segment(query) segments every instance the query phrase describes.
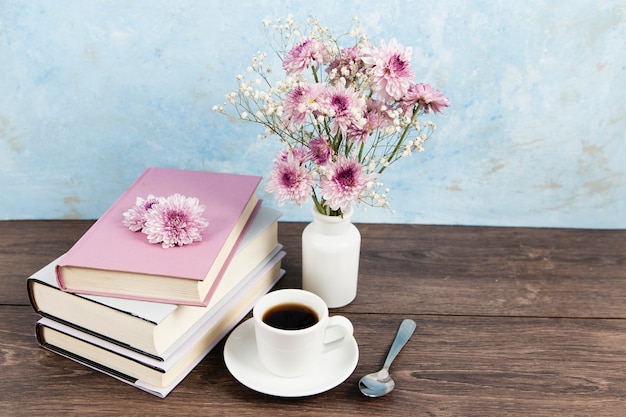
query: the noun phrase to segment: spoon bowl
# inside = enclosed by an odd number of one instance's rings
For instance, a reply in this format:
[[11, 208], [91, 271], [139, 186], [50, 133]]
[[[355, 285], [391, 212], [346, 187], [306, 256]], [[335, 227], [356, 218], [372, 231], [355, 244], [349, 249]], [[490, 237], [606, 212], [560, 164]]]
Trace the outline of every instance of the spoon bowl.
[[400, 324], [395, 338], [385, 361], [382, 369], [377, 372], [366, 375], [361, 378], [358, 385], [360, 390], [365, 396], [372, 397], [379, 397], [385, 395], [393, 390], [395, 386], [395, 381], [390, 377], [389, 370], [391, 364], [400, 351], [408, 341], [416, 328], [416, 323], [412, 320], [406, 319]]
[[380, 397], [392, 391], [395, 386], [394, 380], [390, 377], [389, 372], [383, 369], [375, 373], [369, 374], [361, 378], [359, 382], [359, 388], [364, 395], [370, 397]]

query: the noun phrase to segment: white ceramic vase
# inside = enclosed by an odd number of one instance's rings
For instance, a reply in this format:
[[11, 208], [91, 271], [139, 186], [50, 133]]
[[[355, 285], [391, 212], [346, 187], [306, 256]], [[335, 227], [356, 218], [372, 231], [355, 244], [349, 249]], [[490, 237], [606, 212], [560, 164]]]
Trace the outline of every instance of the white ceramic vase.
[[351, 221], [353, 213], [352, 208], [342, 216], [330, 216], [324, 215], [312, 208], [313, 221], [305, 227], [302, 236], [302, 289], [315, 293], [325, 301], [329, 308], [335, 308], [345, 306], [355, 299], [357, 290], [361, 236], [359, 231]]

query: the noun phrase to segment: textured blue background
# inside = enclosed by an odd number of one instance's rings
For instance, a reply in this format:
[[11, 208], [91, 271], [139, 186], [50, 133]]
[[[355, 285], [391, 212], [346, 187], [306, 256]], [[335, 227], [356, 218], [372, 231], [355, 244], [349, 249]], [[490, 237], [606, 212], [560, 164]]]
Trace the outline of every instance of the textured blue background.
[[[254, 53], [267, 50], [261, 20], [283, 17], [290, 13], [300, 22], [312, 13], [338, 34], [348, 29], [352, 16], [358, 16], [371, 40], [395, 38], [414, 49], [415, 80], [431, 83], [449, 96], [452, 106], [437, 120], [438, 130], [424, 152], [390, 168], [381, 179], [389, 189], [395, 214], [378, 208], [356, 213], [355, 220], [365, 222], [568, 227], [626, 228], [626, 4], [624, 0], [434, 1], [387, 0], [382, 8], [378, 2], [355, 1], [164, 1], [17, 1], [1, 0], [0, 9], [0, 219], [61, 218], [97, 218], [147, 166], [166, 166], [268, 175], [277, 144], [256, 139], [260, 128], [230, 120], [211, 111], [236, 84], [234, 75], [244, 71]], [[309, 220], [309, 209], [285, 204], [283, 220]], [[275, 204], [271, 196], [260, 192], [270, 205]]]

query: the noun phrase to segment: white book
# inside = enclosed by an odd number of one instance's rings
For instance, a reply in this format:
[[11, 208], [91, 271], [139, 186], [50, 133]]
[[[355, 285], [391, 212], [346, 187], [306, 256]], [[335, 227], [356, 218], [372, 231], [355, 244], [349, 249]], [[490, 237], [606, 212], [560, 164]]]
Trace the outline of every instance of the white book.
[[262, 278], [251, 283], [244, 291], [240, 291], [233, 302], [222, 306], [187, 339], [186, 343], [180, 346], [166, 360], [160, 360], [123, 347], [116, 343], [106, 340], [43, 316], [36, 324], [36, 333], [39, 344], [46, 349], [157, 396], [163, 398], [175, 388], [211, 350], [221, 340], [247, 315], [259, 298], [269, 291], [284, 274], [284, 270], [280, 269], [280, 260], [269, 264], [259, 274]]

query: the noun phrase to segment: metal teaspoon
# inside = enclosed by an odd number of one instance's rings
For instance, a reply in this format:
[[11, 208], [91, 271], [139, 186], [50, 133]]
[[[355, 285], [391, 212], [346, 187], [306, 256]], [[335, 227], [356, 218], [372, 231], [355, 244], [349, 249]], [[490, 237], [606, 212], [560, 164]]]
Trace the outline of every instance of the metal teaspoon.
[[416, 323], [410, 319], [404, 319], [400, 325], [394, 340], [388, 354], [383, 367], [380, 371], [363, 376], [360, 380], [358, 385], [360, 390], [365, 396], [372, 397], [379, 397], [385, 395], [394, 389], [395, 383], [389, 373], [389, 368], [394, 359], [410, 338], [416, 327]]

